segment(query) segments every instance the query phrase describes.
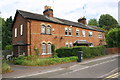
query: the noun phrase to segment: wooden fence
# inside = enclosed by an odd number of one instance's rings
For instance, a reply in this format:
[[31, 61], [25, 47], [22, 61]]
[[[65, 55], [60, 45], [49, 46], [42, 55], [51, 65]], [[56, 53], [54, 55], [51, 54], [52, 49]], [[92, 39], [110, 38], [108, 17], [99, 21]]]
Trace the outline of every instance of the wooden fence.
[[114, 48], [106, 48], [106, 52], [107, 54], [111, 54], [120, 53], [120, 48], [116, 47]]

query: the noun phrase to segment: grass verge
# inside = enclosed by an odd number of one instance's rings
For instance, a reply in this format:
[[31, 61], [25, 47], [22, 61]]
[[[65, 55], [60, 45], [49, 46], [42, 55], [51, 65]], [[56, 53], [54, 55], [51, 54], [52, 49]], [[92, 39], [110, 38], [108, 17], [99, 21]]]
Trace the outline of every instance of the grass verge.
[[30, 56], [24, 57], [26, 56], [21, 56], [19, 57], [14, 59], [13, 62], [14, 64], [28, 66], [47, 66], [52, 65], [65, 63], [77, 61], [78, 58], [76, 56], [61, 58], [48, 58], [42, 59], [35, 56]]
[[12, 71], [10, 65], [5, 62], [3, 62], [2, 65], [2, 73], [12, 72], [10, 71]]

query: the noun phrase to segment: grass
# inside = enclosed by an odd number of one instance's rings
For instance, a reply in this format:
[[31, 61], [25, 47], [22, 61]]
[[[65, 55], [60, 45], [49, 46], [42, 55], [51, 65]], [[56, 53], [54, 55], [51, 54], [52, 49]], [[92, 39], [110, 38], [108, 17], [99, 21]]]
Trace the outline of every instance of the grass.
[[24, 56], [20, 56], [22, 57], [15, 58], [13, 61], [14, 64], [28, 66], [47, 66], [52, 65], [65, 63], [77, 61], [77, 57], [75, 56], [71, 57], [59, 58], [48, 58], [42, 59], [35, 56], [30, 56], [26, 57]]
[[10, 65], [9, 67], [9, 63], [8, 65], [5, 61], [2, 63], [2, 73], [12, 72], [10, 71], [12, 71]]

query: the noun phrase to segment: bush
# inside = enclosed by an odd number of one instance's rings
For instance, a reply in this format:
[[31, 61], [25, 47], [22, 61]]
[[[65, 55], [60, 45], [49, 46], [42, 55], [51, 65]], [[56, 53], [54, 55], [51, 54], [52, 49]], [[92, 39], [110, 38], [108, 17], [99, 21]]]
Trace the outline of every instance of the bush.
[[3, 62], [2, 67], [2, 73], [12, 72], [10, 71], [12, 71], [10, 66], [5, 62]]
[[76, 56], [61, 58], [44, 58], [46, 59], [37, 58], [33, 60], [32, 58], [31, 61], [29, 57], [33, 57], [32, 56], [24, 57], [26, 56], [22, 57], [19, 57], [15, 59], [14, 60], [14, 64], [22, 65], [29, 66], [46, 66], [50, 65], [59, 64], [70, 62], [76, 61], [77, 59], [77, 57]]
[[6, 45], [5, 48], [5, 50], [12, 50], [12, 45]]
[[110, 29], [106, 36], [106, 41], [108, 45], [108, 47], [120, 47], [120, 35], [119, 37], [120, 33], [120, 28], [113, 28], [115, 29]]
[[74, 56], [72, 53], [71, 55], [72, 49], [73, 48], [63, 47], [58, 49], [57, 48], [56, 53], [58, 53], [58, 57], [67, 57]]
[[83, 58], [89, 58], [97, 56], [100, 56], [105, 54], [105, 47], [103, 46], [92, 47], [80, 46], [75, 46], [77, 47], [69, 48], [63, 47], [56, 50], [57, 54], [58, 52], [58, 57], [64, 57], [77, 56], [77, 52], [79, 51], [83, 51]]

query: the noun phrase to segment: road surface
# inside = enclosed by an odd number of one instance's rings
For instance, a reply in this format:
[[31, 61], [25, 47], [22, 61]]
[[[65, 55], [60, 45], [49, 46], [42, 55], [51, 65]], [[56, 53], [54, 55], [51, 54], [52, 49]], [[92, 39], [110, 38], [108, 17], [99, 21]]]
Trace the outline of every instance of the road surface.
[[[78, 64], [69, 68], [67, 68], [67, 67], [62, 70], [57, 71], [53, 72], [46, 73], [42, 74], [37, 74], [21, 77], [24, 78], [106, 78], [111, 75], [113, 75], [117, 73], [119, 69], [118, 68], [118, 62], [119, 58], [117, 57], [113, 57], [115, 58], [110, 58], [98, 60], [97, 61], [87, 62], [80, 64]], [[120, 76], [120, 75], [119, 75], [113, 78], [118, 78], [118, 76]]]

